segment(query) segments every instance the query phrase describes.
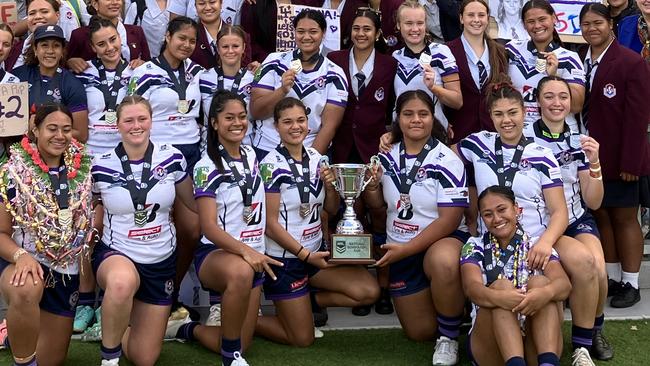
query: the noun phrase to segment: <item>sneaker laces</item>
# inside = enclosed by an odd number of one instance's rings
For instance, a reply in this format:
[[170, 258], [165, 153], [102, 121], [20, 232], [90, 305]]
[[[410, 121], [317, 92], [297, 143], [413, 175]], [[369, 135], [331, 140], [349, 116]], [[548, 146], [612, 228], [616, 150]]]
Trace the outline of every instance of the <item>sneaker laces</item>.
[[572, 356], [573, 361], [572, 362], [572, 366], [595, 366], [595, 365], [592, 360], [587, 349], [583, 347], [578, 347], [580, 348], [575, 349]]
[[242, 357], [240, 352], [236, 351], [233, 354], [233, 358], [234, 360], [232, 364], [231, 362], [231, 366], [250, 366], [244, 358]]
[[454, 355], [457, 351], [456, 346], [455, 348], [456, 342], [448, 338], [443, 336], [437, 341], [434, 354], [445, 355]]
[[593, 341], [597, 344], [598, 347], [603, 348], [609, 348], [611, 347], [609, 343], [602, 333], [602, 331], [599, 331], [595, 333], [595, 336]]

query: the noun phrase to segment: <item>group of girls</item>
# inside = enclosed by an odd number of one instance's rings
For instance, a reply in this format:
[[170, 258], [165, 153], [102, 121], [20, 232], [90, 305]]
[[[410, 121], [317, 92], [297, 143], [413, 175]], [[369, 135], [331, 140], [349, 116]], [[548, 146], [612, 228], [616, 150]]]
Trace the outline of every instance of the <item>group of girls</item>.
[[[221, 355], [224, 365], [246, 365], [243, 355], [255, 334], [297, 347], [314, 342], [312, 306], [368, 306], [385, 294], [393, 299], [398, 318], [409, 339], [436, 340], [432, 363], [447, 366], [458, 362], [458, 340], [466, 296], [474, 303], [475, 322], [470, 335], [470, 355], [477, 364], [520, 365], [536, 357], [539, 364], [558, 364], [562, 349], [561, 302], [568, 297], [571, 305], [573, 359], [579, 365], [614, 356], [601, 331], [608, 285], [598, 228], [608, 261], [620, 257], [624, 266], [612, 305], [625, 306], [638, 300], [640, 229], [635, 217], [639, 202], [639, 177], [648, 174], [647, 143], [648, 67], [640, 56], [619, 47], [611, 32], [612, 22], [604, 5], [588, 4], [579, 15], [583, 34], [590, 46], [584, 61], [557, 43], [553, 8], [545, 0], [530, 0], [521, 11], [531, 41], [513, 41], [504, 48], [487, 37], [489, 6], [482, 0], [464, 0], [459, 13], [464, 34], [447, 45], [430, 43], [426, 37], [426, 11], [417, 1], [408, 0], [393, 8], [402, 49], [377, 10], [391, 2], [356, 9], [350, 25], [350, 49], [323, 55], [320, 50], [327, 24], [319, 11], [302, 11], [294, 20], [297, 50], [275, 53], [267, 47], [261, 66], [253, 73], [245, 54], [272, 33], [250, 39], [244, 31], [221, 20], [220, 2], [195, 2], [201, 25], [182, 15], [170, 20], [159, 52], [152, 58], [142, 29], [120, 22], [117, 1], [95, 0], [96, 19], [73, 32], [69, 45], [58, 23], [57, 2], [34, 0], [29, 4], [28, 19], [33, 41], [14, 47], [24, 64], [4, 72], [2, 81], [28, 81], [34, 116], [29, 135], [12, 147], [0, 183], [0, 255], [5, 261], [1, 291], [8, 302], [8, 339], [16, 364], [60, 364], [65, 360], [77, 300], [93, 304], [95, 283], [105, 291], [99, 316], [102, 365], [117, 365], [122, 353], [135, 364], [150, 365], [158, 360], [164, 336], [197, 341]], [[383, 153], [357, 208], [370, 222], [384, 278], [377, 281], [361, 266], [329, 266], [325, 243], [329, 218], [335, 217], [340, 206], [332, 172], [322, 163], [329, 152], [334, 162], [368, 163], [377, 150], [387, 121], [394, 121]], [[200, 282], [221, 305], [219, 323], [203, 325], [184, 316], [177, 322], [167, 321], [182, 278], [193, 259]], [[261, 288], [278, 309], [275, 316], [259, 315]], [[0, 27], [4, 50], [13, 43], [13, 32]], [[259, 16], [259, 8], [273, 7], [262, 0], [248, 9]], [[44, 244], [52, 235], [63, 244], [53, 247]], [[93, 226], [97, 231], [97, 244], [88, 239]], [[34, 229], [34, 224], [54, 229], [46, 232]], [[91, 211], [90, 192], [97, 198]], [[394, 49], [392, 58], [381, 52]], [[90, 172], [89, 154], [95, 158]]]

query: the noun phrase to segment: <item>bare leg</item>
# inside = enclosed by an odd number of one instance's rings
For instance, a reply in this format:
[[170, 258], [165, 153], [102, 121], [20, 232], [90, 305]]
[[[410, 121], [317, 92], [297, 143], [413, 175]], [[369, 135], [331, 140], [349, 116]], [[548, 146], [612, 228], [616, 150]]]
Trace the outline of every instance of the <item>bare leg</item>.
[[132, 311], [130, 315], [130, 326], [125, 334], [123, 339], [124, 353], [131, 362], [139, 366], [153, 366], [158, 360], [161, 350], [168, 317], [170, 309], [170, 305], [155, 305], [142, 302], [136, 299], [133, 303]]
[[40, 317], [41, 326], [38, 338], [37, 353], [37, 361], [39, 366], [57, 366], [64, 365], [67, 357], [67, 353], [72, 333], [72, 327], [73, 319], [71, 318], [58, 315], [41, 310]]

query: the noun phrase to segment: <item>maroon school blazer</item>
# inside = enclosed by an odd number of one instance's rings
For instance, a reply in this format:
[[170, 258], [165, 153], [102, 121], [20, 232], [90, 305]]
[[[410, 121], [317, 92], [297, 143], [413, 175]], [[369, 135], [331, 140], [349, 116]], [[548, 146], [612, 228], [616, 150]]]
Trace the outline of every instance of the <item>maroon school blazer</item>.
[[[81, 58], [84, 60], [88, 60], [96, 58], [96, 54], [92, 49], [90, 43], [90, 35], [88, 26], [83, 26], [73, 31], [69, 42], [67, 46], [67, 58]], [[150, 61], [150, 51], [142, 28], [139, 26], [124, 24], [127, 35], [127, 41], [130, 51], [130, 61], [140, 58], [145, 61]]]

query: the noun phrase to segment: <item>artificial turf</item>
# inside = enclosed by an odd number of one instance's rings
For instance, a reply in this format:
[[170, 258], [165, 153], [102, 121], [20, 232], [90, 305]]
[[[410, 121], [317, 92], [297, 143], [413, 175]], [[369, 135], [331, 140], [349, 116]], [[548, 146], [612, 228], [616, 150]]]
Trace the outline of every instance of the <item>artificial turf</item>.
[[[432, 343], [418, 343], [407, 340], [399, 329], [382, 329], [380, 330], [360, 330], [326, 331], [325, 337], [318, 339], [311, 347], [299, 349], [281, 345], [257, 338], [246, 354], [247, 361], [253, 366], [268, 366], [272, 365], [293, 366], [325, 366], [370, 365], [374, 366], [431, 365]], [[605, 334], [615, 350], [615, 358], [608, 362], [595, 362], [599, 365], [618, 366], [639, 366], [650, 365], [650, 319], [630, 321], [607, 321], [605, 329]], [[196, 344], [186, 344], [174, 342], [166, 342], [157, 365], [181, 366], [188, 365], [221, 365], [219, 356], [204, 349]], [[66, 365], [75, 366], [100, 365], [99, 343], [84, 343], [74, 340], [71, 345]], [[11, 357], [9, 351], [0, 351], [0, 365], [11, 365]], [[461, 365], [469, 365], [465, 351], [465, 336], [461, 340]], [[570, 324], [564, 323], [565, 349], [570, 350], [569, 340]], [[565, 352], [561, 365], [571, 365], [569, 353]], [[121, 365], [131, 365], [126, 361], [121, 361]]]

